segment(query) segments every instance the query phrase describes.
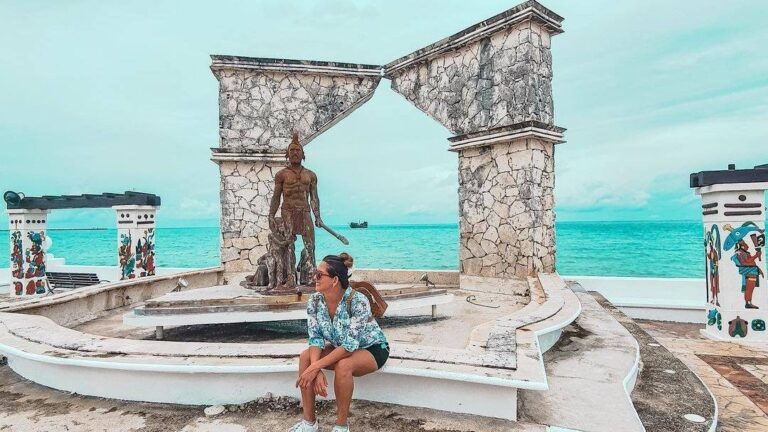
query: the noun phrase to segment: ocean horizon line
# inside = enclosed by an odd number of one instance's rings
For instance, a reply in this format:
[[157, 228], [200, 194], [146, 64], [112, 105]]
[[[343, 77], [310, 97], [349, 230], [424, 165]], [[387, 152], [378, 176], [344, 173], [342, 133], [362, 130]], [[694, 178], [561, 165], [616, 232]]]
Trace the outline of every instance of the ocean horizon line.
[[[604, 223], [608, 224], [613, 223], [651, 223], [655, 224], [670, 223], [689, 223], [702, 222], [698, 219], [670, 219], [666, 220], [656, 219], [651, 220], [576, 220], [556, 221], [556, 224], [575, 224], [580, 223], [599, 224]], [[369, 222], [369, 228], [374, 227], [413, 227], [422, 226], [426, 227], [431, 226], [439, 227], [454, 226], [458, 227], [458, 222], [439, 222], [417, 223], [373, 223]], [[117, 226], [109, 227], [74, 227], [48, 228], [47, 231], [93, 231], [116, 230]], [[207, 229], [220, 228], [220, 225], [192, 226], [185, 226], [158, 226], [157, 229]], [[349, 228], [349, 223], [345, 224], [329, 224], [328, 226], [334, 228]], [[11, 230], [0, 228], [0, 232], [5, 232]]]

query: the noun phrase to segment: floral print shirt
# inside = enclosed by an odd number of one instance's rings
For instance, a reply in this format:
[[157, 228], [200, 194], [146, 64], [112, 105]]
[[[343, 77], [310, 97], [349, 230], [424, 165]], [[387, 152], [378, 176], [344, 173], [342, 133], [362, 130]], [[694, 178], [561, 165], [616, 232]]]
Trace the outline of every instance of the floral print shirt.
[[[324, 296], [320, 293], [315, 293], [309, 298], [307, 306], [309, 345], [324, 348], [327, 341], [335, 347], [343, 347], [346, 351], [351, 352], [361, 348], [367, 348], [375, 344], [386, 346], [387, 340], [377, 322], [373, 319], [369, 302], [365, 295], [354, 290], [350, 287], [346, 289], [333, 319], [331, 319]], [[353, 296], [349, 310], [347, 306], [347, 300], [348, 296]]]

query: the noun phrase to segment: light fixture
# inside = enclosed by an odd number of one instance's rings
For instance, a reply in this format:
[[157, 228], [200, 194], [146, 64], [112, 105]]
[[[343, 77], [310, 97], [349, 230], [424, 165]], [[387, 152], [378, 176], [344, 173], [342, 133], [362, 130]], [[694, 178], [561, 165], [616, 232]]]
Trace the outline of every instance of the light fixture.
[[6, 191], [3, 196], [4, 201], [10, 206], [18, 206], [25, 197], [25, 194], [21, 192]]
[[433, 287], [437, 287], [436, 286], [433, 282], [432, 283], [429, 279], [428, 273], [424, 273], [421, 277], [420, 280], [421, 282], [425, 282], [425, 284], [428, 288], [430, 285], [430, 283]]
[[170, 292], [179, 292], [184, 289], [188, 287], [188, 282], [183, 278], [179, 278], [177, 281], [176, 287]]

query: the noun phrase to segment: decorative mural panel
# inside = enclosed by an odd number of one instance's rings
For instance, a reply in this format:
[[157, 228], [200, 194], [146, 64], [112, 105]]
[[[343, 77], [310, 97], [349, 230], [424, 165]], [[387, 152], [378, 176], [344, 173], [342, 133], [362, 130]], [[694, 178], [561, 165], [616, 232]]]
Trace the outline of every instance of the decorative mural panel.
[[706, 275], [706, 294], [708, 303], [706, 333], [722, 339], [768, 340], [768, 332], [764, 331], [765, 322], [768, 318], [768, 290], [764, 252], [765, 242], [765, 223], [763, 218], [754, 218], [754, 215], [740, 209], [762, 209], [764, 205], [763, 191], [749, 190], [720, 190], [702, 194], [702, 211], [704, 219], [704, 248]]
[[25, 262], [27, 267], [24, 277], [26, 280], [25, 295], [41, 294], [45, 294], [46, 290], [46, 272], [44, 243], [45, 241], [45, 231], [31, 231], [26, 234], [29, 240], [28, 246], [25, 250]]
[[46, 275], [46, 227], [48, 210], [9, 210], [10, 236], [10, 246], [11, 294], [17, 296], [27, 296], [44, 295], [48, 290], [48, 283]]
[[155, 240], [154, 242], [155, 231], [152, 227], [144, 231], [143, 237], [138, 240], [135, 251], [136, 263], [136, 267], [140, 277], [147, 276], [151, 276], [155, 275], [155, 266], [154, 262], [155, 250]]
[[155, 275], [156, 265], [155, 242], [155, 218], [156, 208], [151, 206], [119, 206], [114, 208], [116, 212], [118, 231], [118, 243], [117, 247], [118, 263], [120, 271], [120, 280], [124, 280]]
[[708, 288], [708, 296], [709, 303], [720, 306], [718, 297], [719, 293], [719, 263], [722, 253], [721, 238], [719, 229], [717, 225], [713, 224], [708, 231], [705, 231], [706, 263], [707, 274], [706, 281]]
[[15, 230], [17, 231], [11, 231], [11, 239], [10, 243], [11, 249], [10, 257], [11, 263], [10, 267], [11, 271], [11, 276], [14, 281], [14, 289], [15, 295], [21, 295], [21, 291], [23, 290], [23, 283], [17, 280], [24, 278], [24, 262], [23, 243], [21, 231]]
[[135, 278], [135, 258], [133, 250], [133, 245], [130, 230], [126, 233], [120, 234], [120, 239], [118, 249], [119, 264], [121, 275], [120, 280], [131, 279]]
[[760, 286], [760, 280], [765, 278], [765, 272], [761, 269], [762, 251], [765, 244], [765, 234], [764, 229], [760, 229], [758, 225], [751, 221], [743, 223], [740, 227], [735, 228], [729, 224], [724, 224], [723, 229], [729, 233], [724, 243], [724, 249], [733, 253], [729, 258], [738, 271], [740, 278], [741, 292], [743, 292], [745, 308], [750, 309], [760, 309], [753, 302], [754, 289]]

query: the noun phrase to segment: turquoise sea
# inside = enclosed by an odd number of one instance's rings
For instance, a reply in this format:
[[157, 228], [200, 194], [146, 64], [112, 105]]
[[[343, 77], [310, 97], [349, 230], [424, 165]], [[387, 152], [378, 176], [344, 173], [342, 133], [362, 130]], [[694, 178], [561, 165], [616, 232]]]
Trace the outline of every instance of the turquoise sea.
[[[703, 277], [703, 223], [694, 221], [670, 221], [666, 222], [561, 222], [557, 224], [557, 269], [562, 275], [573, 275], [657, 277]], [[333, 228], [350, 240], [350, 246], [345, 246], [325, 232], [318, 232], [318, 257], [346, 251], [353, 255], [359, 268], [458, 269], [458, 226], [454, 224], [434, 225], [371, 225], [367, 230], [338, 226]], [[159, 266], [176, 267], [208, 267], [219, 265], [219, 227], [207, 228], [159, 228], [157, 234], [157, 262]], [[116, 265], [116, 230], [62, 230], [50, 229], [49, 234], [54, 242], [49, 252], [65, 259], [68, 264], [91, 265]], [[9, 238], [7, 231], [0, 233], [0, 263], [9, 263]]]

